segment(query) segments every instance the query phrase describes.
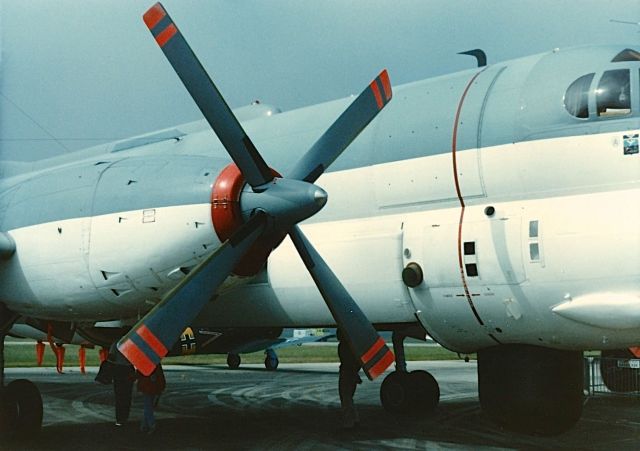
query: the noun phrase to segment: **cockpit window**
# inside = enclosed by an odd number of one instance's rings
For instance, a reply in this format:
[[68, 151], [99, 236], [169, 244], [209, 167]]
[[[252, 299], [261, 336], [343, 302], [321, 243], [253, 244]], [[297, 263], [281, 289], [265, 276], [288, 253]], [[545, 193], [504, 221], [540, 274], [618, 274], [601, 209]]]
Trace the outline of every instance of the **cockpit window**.
[[591, 73], [583, 76], [573, 82], [566, 91], [564, 99], [564, 104], [567, 111], [572, 115], [579, 118], [588, 118], [589, 114], [588, 103], [588, 95], [590, 86], [595, 74]]
[[640, 61], [640, 52], [627, 48], [615, 56], [612, 60], [612, 62], [636, 61]]
[[608, 71], [604, 73], [600, 81], [596, 90], [596, 100], [598, 116], [603, 117], [608, 117], [626, 115], [631, 113], [630, 86], [630, 72], [626, 69]]

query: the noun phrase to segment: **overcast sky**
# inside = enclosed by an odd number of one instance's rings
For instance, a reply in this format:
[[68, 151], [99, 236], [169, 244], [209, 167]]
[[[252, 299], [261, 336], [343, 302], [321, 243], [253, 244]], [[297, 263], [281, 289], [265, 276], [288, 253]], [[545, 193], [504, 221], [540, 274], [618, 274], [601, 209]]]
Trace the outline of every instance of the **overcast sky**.
[[[460, 51], [482, 47], [491, 63], [563, 47], [590, 44], [613, 43], [640, 46], [639, 26], [613, 23], [609, 19], [640, 21], [640, 0], [350, 0], [166, 0], [162, 2], [232, 107], [245, 105], [256, 99], [289, 110], [359, 92], [383, 68], [388, 68], [393, 85], [474, 67], [474, 59], [455, 54]], [[30, 161], [202, 118], [199, 112], [141, 20], [141, 15], [154, 2], [147, 0], [0, 0], [0, 158]]]

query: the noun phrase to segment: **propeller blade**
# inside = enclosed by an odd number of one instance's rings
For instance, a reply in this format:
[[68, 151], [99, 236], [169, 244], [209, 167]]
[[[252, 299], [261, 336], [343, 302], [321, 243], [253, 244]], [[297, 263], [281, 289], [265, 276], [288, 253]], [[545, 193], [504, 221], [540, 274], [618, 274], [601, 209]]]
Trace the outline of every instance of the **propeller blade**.
[[289, 233], [294, 244], [332, 314], [339, 328], [343, 330], [352, 351], [362, 364], [364, 372], [371, 381], [385, 371], [394, 361], [394, 356], [362, 311], [333, 272], [304, 235], [298, 226], [294, 226]]
[[341, 115], [313, 145], [295, 166], [288, 177], [313, 183], [376, 116], [392, 98], [392, 90], [387, 71], [383, 70], [351, 104]]
[[208, 122], [249, 184], [254, 188], [269, 182], [274, 178], [271, 171], [236, 118], [213, 82], [181, 33], [165, 10], [161, 3], [156, 3], [143, 16], [144, 22], [150, 30], [161, 49]]
[[266, 215], [258, 212], [215, 252], [195, 268], [174, 288], [118, 342], [118, 349], [139, 371], [146, 375], [150, 374], [161, 360], [166, 355], [180, 335], [199, 313], [231, 272], [237, 263], [260, 236], [266, 226]]

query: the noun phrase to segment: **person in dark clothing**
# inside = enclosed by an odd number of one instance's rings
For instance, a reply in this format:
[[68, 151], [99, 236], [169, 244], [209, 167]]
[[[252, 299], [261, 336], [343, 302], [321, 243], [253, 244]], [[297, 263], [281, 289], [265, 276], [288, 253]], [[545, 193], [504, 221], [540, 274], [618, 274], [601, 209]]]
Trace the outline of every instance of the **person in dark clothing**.
[[359, 415], [353, 400], [356, 388], [362, 381], [359, 375], [359, 371], [361, 368], [361, 364], [353, 354], [340, 330], [337, 330], [337, 337], [339, 341], [338, 346], [338, 354], [340, 362], [338, 387], [341, 404], [343, 427], [350, 430], [359, 424]]
[[115, 401], [116, 421], [115, 425], [118, 426], [125, 424], [129, 417], [132, 400], [132, 391], [135, 378], [135, 368], [130, 364], [116, 363], [113, 367], [113, 382]]
[[100, 365], [95, 381], [104, 385], [113, 385], [114, 393], [116, 420], [115, 425], [120, 428], [128, 420], [129, 416], [132, 399], [132, 389], [136, 374], [135, 369], [131, 363], [120, 353], [114, 343], [111, 348], [105, 359]]

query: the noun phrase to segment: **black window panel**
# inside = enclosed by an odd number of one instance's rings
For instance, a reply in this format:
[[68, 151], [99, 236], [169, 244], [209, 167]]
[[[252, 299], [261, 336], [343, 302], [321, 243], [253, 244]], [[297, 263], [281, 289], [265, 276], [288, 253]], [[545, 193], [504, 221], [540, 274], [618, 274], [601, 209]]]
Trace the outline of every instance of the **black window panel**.
[[474, 263], [470, 264], [465, 264], [465, 268], [467, 276], [470, 277], [476, 277], [478, 276], [478, 272], [477, 265]]
[[473, 241], [471, 242], [464, 242], [463, 249], [464, 247], [464, 255], [475, 255], [475, 242]]
[[532, 261], [536, 261], [540, 260], [540, 253], [539, 244], [537, 243], [530, 243], [529, 246], [530, 254], [530, 258]]

